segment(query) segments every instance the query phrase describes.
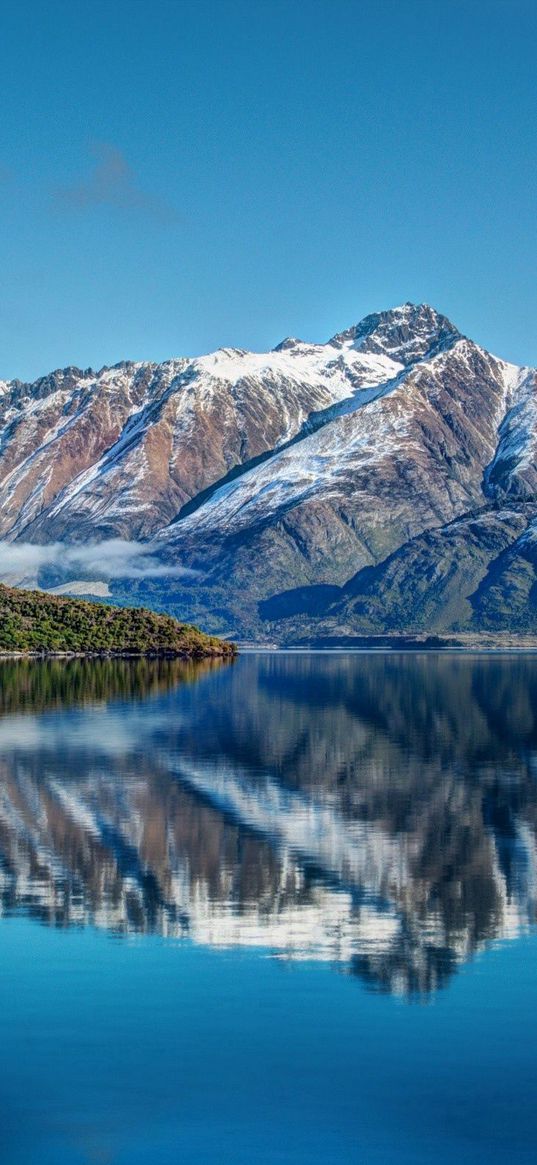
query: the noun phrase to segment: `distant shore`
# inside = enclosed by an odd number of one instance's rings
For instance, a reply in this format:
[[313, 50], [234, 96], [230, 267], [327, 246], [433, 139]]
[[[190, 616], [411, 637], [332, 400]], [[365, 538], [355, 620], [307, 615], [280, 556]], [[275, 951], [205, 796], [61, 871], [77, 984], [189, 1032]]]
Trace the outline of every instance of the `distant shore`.
[[467, 632], [450, 635], [421, 634], [413, 635], [398, 634], [390, 635], [360, 636], [345, 635], [341, 636], [327, 636], [314, 639], [285, 643], [266, 643], [250, 641], [238, 642], [237, 647], [244, 652], [301, 651], [369, 651], [388, 652], [437, 651], [454, 653], [537, 652], [537, 636], [519, 635], [507, 633], [486, 633], [472, 634]]

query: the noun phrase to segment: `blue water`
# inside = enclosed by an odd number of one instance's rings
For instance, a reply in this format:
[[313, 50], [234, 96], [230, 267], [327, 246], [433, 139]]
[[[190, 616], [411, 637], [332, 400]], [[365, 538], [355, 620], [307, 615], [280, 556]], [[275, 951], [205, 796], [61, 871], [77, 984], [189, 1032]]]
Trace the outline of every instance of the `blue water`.
[[308, 1165], [534, 1162], [536, 1132], [537, 962], [535, 848], [537, 813], [537, 658], [314, 656], [242, 657], [234, 667], [198, 670], [177, 665], [5, 665], [0, 677], [0, 1155], [3, 1165], [261, 1163]]

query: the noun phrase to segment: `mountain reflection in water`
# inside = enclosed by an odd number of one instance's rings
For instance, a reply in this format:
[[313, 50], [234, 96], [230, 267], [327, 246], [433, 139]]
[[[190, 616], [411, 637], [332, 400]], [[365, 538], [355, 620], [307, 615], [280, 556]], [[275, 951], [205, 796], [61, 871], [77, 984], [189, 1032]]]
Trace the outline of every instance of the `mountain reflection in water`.
[[153, 933], [221, 947], [258, 947], [282, 958], [324, 959], [359, 975], [374, 988], [406, 994], [433, 991], [477, 950], [493, 940], [514, 938], [535, 922], [537, 911], [537, 657], [458, 657], [442, 655], [277, 655], [240, 657], [235, 664], [134, 661], [7, 662], [0, 665], [0, 904], [4, 913], [23, 911], [53, 926], [94, 925], [118, 934]]

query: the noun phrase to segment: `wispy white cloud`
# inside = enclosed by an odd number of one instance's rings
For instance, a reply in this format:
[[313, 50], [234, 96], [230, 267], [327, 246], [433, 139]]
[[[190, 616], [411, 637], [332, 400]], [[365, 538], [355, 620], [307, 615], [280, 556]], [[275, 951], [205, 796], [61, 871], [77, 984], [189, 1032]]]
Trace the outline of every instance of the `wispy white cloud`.
[[78, 545], [59, 542], [46, 545], [27, 543], [0, 542], [0, 580], [24, 579], [38, 574], [45, 567], [55, 567], [67, 576], [75, 572], [83, 576], [108, 580], [123, 577], [135, 579], [150, 577], [192, 577], [194, 573], [176, 565], [164, 564], [152, 554], [147, 544], [119, 539], [112, 539], [101, 542]]
[[107, 206], [122, 210], [136, 210], [144, 212], [164, 222], [171, 222], [177, 219], [177, 211], [165, 201], [145, 190], [122, 152], [116, 147], [108, 143], [94, 143], [91, 149], [94, 159], [93, 164], [88, 174], [81, 182], [54, 192], [55, 203], [81, 210], [97, 206]]

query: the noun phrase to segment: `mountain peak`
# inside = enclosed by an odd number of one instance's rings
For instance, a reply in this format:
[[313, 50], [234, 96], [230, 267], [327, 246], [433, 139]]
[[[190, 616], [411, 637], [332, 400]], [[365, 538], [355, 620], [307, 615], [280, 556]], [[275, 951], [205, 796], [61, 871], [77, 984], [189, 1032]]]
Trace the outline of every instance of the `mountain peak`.
[[427, 304], [415, 304], [408, 302], [395, 308], [370, 314], [357, 324], [332, 338], [329, 344], [339, 348], [350, 348], [364, 352], [387, 355], [407, 366], [424, 357], [433, 355], [447, 347], [451, 347], [462, 335], [449, 319]]
[[304, 346], [304, 341], [292, 336], [288, 336], [279, 343], [273, 350], [275, 352], [291, 351]]

